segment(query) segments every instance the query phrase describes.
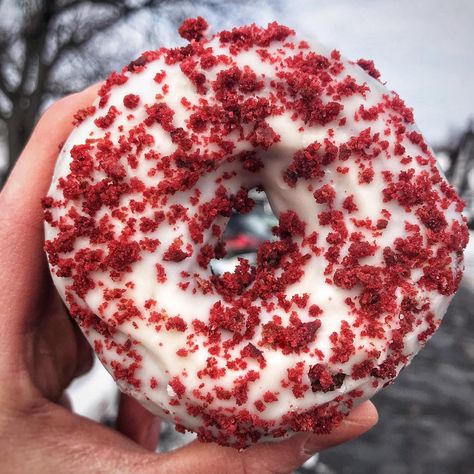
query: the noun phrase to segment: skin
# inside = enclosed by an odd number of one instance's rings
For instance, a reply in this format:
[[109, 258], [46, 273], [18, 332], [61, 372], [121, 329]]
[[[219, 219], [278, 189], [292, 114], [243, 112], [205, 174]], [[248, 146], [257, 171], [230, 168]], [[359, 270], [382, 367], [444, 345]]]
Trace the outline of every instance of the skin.
[[316, 453], [353, 439], [370, 429], [377, 421], [377, 411], [372, 403], [367, 402], [353, 410], [340, 426], [329, 435], [298, 434], [287, 440], [271, 444], [261, 444], [241, 452], [209, 443], [194, 442], [172, 452], [158, 455], [154, 451], [159, 441], [159, 420], [131, 399], [122, 395], [115, 430], [74, 414], [64, 401], [63, 392], [74, 378], [87, 372], [93, 362], [91, 349], [65, 309], [51, 281], [43, 248], [43, 224], [40, 200], [47, 193], [59, 147], [71, 131], [72, 116], [75, 111], [92, 103], [96, 95], [97, 85], [82, 92], [66, 97], [49, 108], [41, 118], [0, 196], [0, 381], [0, 470], [4, 473], [145, 473], [284, 473], [291, 472]]

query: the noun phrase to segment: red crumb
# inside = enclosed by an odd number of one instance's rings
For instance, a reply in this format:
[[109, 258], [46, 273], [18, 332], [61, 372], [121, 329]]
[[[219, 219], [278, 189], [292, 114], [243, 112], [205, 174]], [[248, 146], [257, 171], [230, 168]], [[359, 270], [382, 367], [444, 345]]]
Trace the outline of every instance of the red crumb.
[[204, 33], [208, 27], [208, 23], [200, 16], [196, 18], [192, 18], [184, 20], [178, 31], [181, 37], [189, 41], [194, 40], [199, 41], [204, 35]]

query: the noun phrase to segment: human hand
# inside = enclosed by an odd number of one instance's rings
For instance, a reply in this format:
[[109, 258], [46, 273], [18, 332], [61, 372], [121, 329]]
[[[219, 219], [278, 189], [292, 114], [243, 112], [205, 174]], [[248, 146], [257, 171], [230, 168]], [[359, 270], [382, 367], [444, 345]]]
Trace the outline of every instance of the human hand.
[[0, 196], [0, 471], [4, 473], [157, 473], [237, 473], [241, 472], [278, 473], [291, 472], [316, 453], [361, 435], [377, 422], [377, 412], [372, 403], [366, 402], [357, 408], [329, 435], [298, 434], [287, 440], [276, 443], [263, 443], [241, 452], [209, 443], [194, 442], [173, 452], [157, 455], [154, 451], [159, 440], [159, 420], [129, 397], [122, 396], [115, 430], [106, 427], [77, 415], [61, 404], [63, 391], [73, 379], [89, 370], [92, 360], [91, 349], [75, 324], [69, 317], [52, 283], [43, 250], [43, 220], [40, 200], [47, 192], [59, 146], [71, 131], [72, 114], [78, 109], [89, 105], [97, 93], [93, 86], [83, 92], [66, 97], [49, 108], [40, 120]]

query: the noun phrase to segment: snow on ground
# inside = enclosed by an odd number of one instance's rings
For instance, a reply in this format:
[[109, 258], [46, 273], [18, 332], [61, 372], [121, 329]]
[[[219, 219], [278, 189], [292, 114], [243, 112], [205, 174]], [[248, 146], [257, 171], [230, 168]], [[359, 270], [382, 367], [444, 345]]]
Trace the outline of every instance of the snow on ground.
[[66, 391], [71, 403], [74, 412], [97, 421], [103, 421], [112, 419], [115, 417], [117, 409], [118, 389], [114, 381], [110, 375], [96, 357], [92, 370], [85, 375], [75, 380]]

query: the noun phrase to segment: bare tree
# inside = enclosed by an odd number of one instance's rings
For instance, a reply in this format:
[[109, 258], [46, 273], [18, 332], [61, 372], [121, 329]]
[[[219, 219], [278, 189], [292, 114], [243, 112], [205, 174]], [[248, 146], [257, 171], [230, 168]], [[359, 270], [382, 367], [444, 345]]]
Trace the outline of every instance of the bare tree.
[[[108, 70], [100, 67], [103, 62], [98, 60], [103, 52], [96, 48], [95, 59], [89, 58], [85, 60], [84, 53], [97, 35], [103, 35], [115, 25], [136, 13], [148, 9], [156, 8], [168, 2], [164, 0], [143, 0], [139, 1], [115, 0], [88, 1], [84, 0], [25, 0], [17, 3], [11, 2], [7, 9], [4, 1], [2, 7], [10, 13], [12, 18], [0, 18], [0, 130], [5, 136], [8, 153], [6, 167], [0, 174], [0, 187], [1, 187], [31, 132], [43, 102], [49, 96], [59, 96], [79, 89], [89, 82], [96, 80]], [[76, 60], [78, 68], [69, 67], [70, 72], [76, 71], [66, 80], [57, 75], [58, 71], [64, 70], [66, 61], [73, 67]]]

